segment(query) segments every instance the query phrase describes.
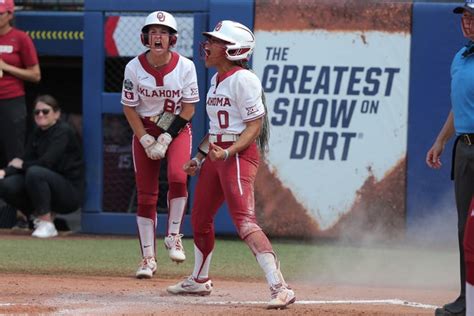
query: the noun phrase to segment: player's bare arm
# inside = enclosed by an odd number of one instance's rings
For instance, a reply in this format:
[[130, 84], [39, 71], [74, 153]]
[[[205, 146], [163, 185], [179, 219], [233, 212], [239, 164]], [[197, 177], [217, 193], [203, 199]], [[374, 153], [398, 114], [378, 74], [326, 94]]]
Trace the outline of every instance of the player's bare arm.
[[426, 162], [428, 166], [432, 168], [437, 169], [441, 168], [442, 164], [440, 158], [440, 157], [444, 150], [445, 145], [454, 134], [454, 122], [452, 110], [448, 116], [443, 127], [437, 137], [434, 143], [430, 149], [427, 153], [426, 158]]
[[148, 157], [153, 160], [162, 159], [161, 153], [155, 150], [156, 140], [154, 137], [147, 133], [144, 127], [140, 117], [136, 111], [135, 108], [123, 105], [123, 111], [135, 135], [139, 140], [145, 151]]
[[198, 151], [196, 155], [182, 166], [185, 173], [193, 177], [200, 168], [209, 151], [209, 136], [210, 135], [206, 134], [201, 141], [198, 147]]
[[[252, 144], [260, 134], [263, 122], [261, 118], [259, 118], [254, 120], [246, 122], [246, 127], [241, 134], [239, 138], [233, 145], [219, 153], [219, 159], [226, 159], [244, 150]], [[226, 152], [227, 149], [227, 154]]]
[[190, 103], [182, 102], [182, 109], [180, 114], [178, 115], [180, 116], [184, 119], [188, 121], [190, 121], [193, 116], [195, 112], [195, 105], [194, 103]]
[[135, 108], [127, 106], [123, 106], [123, 110], [124, 114], [132, 129], [134, 133], [137, 137], [139, 139], [146, 134], [147, 134], [145, 130], [142, 122], [138, 114], [135, 109]]

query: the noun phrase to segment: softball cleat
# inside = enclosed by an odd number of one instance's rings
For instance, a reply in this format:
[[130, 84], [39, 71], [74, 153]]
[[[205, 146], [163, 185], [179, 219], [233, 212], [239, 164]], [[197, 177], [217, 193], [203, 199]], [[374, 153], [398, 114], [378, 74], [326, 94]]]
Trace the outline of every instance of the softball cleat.
[[209, 295], [212, 291], [213, 287], [212, 281], [208, 280], [202, 283], [198, 282], [191, 276], [186, 279], [178, 283], [167, 288], [167, 292], [174, 295], [194, 295], [205, 296]]
[[178, 234], [174, 235], [170, 234], [170, 235], [166, 236], [164, 240], [164, 242], [165, 246], [168, 251], [169, 256], [171, 260], [177, 263], [180, 263], [186, 260], [184, 249], [181, 238], [183, 237], [183, 234]]
[[152, 278], [155, 273], [157, 269], [157, 265], [156, 260], [154, 257], [147, 257], [143, 258], [136, 273], [136, 277], [139, 279], [148, 279]]
[[296, 301], [296, 297], [294, 291], [292, 290], [288, 287], [282, 284], [280, 284], [270, 288], [271, 292], [271, 299], [267, 305], [267, 309], [281, 309], [285, 308]]

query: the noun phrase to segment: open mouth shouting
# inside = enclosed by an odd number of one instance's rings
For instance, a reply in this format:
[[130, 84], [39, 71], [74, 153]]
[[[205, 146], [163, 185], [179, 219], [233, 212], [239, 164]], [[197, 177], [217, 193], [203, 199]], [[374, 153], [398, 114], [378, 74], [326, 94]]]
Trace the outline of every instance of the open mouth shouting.
[[161, 39], [157, 39], [159, 40], [154, 41], [153, 46], [153, 48], [158, 49], [163, 49], [163, 45], [162, 44]]

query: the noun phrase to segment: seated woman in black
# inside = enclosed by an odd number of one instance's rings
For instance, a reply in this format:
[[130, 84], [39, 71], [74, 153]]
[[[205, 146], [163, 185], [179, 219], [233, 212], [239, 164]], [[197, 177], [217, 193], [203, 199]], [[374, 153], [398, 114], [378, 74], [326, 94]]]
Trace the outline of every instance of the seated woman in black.
[[59, 120], [61, 113], [58, 103], [52, 96], [44, 95], [39, 97], [35, 100], [34, 113], [34, 118], [36, 126], [26, 145], [24, 158], [15, 158], [10, 161], [7, 168], [0, 170], [0, 197], [27, 215], [32, 214], [36, 216], [35, 229], [31, 236], [42, 238], [56, 237], [58, 233], [53, 223], [52, 213], [66, 214], [76, 211], [82, 204], [84, 180], [83, 161], [81, 147], [74, 131], [67, 123]]

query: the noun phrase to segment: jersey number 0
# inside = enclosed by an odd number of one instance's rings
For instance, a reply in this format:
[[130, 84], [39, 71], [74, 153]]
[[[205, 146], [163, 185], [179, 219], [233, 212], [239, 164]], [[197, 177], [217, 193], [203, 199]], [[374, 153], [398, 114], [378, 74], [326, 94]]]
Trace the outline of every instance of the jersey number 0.
[[229, 127], [229, 115], [227, 111], [221, 110], [217, 112], [217, 116], [220, 128], [225, 129]]

